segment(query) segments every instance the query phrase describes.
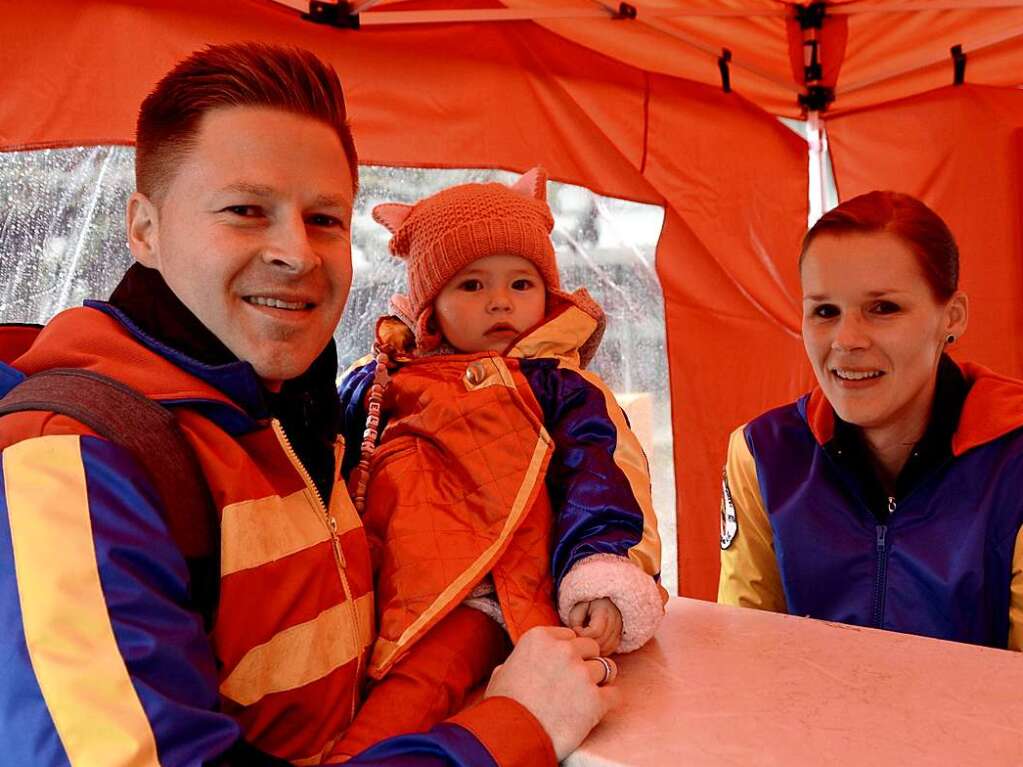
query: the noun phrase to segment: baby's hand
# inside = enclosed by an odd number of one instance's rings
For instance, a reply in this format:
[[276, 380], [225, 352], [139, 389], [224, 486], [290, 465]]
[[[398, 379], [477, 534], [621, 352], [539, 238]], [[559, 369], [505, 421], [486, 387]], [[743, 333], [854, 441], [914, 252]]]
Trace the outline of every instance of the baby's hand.
[[589, 602], [580, 602], [574, 605], [569, 612], [568, 626], [575, 630], [578, 636], [592, 638], [598, 642], [600, 655], [612, 654], [619, 646], [623, 626], [621, 613], [609, 598], [600, 598]]

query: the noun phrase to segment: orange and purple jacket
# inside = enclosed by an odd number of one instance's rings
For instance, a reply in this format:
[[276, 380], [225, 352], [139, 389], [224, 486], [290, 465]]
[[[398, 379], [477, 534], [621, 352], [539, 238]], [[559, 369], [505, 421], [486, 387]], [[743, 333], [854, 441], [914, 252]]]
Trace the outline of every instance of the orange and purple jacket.
[[[646, 458], [619, 405], [599, 377], [579, 367], [579, 346], [595, 332], [596, 320], [578, 308], [569, 305], [516, 341], [506, 353], [442, 354], [412, 358], [394, 372], [384, 396], [380, 443], [370, 462], [364, 519], [379, 562], [377, 588], [380, 631], [369, 673], [378, 678], [489, 575], [512, 641], [534, 625], [556, 625], [577, 602], [610, 597], [624, 617], [620, 652], [632, 651], [650, 639], [663, 613], [664, 592], [657, 583], [660, 553]], [[366, 397], [374, 378], [376, 361], [354, 367], [341, 386], [344, 430], [350, 445], [359, 446], [366, 419]], [[355, 449], [346, 456], [345, 469], [350, 470], [359, 459]]]
[[[171, 540], [153, 484], [126, 450], [96, 436], [76, 421], [50, 413], [19, 413], [0, 418], [0, 584], [5, 630], [0, 645], [5, 671], [0, 694], [0, 736], [4, 763], [43, 765], [170, 765], [279, 763], [270, 756], [242, 757], [237, 744], [298, 764], [317, 764], [349, 722], [359, 704], [368, 655], [375, 636], [372, 575], [365, 532], [340, 479], [325, 505], [279, 422], [269, 417], [259, 380], [249, 364], [203, 365], [147, 335], [111, 304], [92, 302], [56, 316], [14, 365], [0, 365], [0, 396], [32, 372], [59, 367], [85, 368], [119, 379], [173, 410], [200, 463], [221, 519], [219, 611], [209, 636], [190, 601], [186, 562]], [[350, 764], [553, 764], [550, 739], [518, 703], [494, 698], [425, 734], [392, 739], [355, 758]], [[344, 444], [339, 438], [334, 451], [338, 463]]]
[[[910, 477], [916, 480], [890, 491], [870, 492], [870, 466], [855, 460], [855, 444], [840, 441], [842, 424], [818, 387], [796, 402], [765, 413], [731, 434], [724, 477], [719, 602], [971, 643], [1019, 650], [1023, 645], [1023, 498], [1019, 491], [1023, 473], [1023, 383], [967, 362], [959, 366], [949, 360], [941, 362], [967, 389], [956, 404], [962, 412], [950, 422], [931, 459]], [[909, 461], [926, 459], [923, 440], [916, 445]]]

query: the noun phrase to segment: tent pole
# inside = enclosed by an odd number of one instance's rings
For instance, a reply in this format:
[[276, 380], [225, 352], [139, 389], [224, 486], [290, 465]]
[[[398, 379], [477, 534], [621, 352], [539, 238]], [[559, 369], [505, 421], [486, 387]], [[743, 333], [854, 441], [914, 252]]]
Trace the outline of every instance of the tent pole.
[[830, 207], [827, 185], [828, 172], [827, 165], [828, 150], [826, 128], [819, 111], [809, 111], [807, 117], [809, 208], [808, 215], [808, 227], [812, 226]]

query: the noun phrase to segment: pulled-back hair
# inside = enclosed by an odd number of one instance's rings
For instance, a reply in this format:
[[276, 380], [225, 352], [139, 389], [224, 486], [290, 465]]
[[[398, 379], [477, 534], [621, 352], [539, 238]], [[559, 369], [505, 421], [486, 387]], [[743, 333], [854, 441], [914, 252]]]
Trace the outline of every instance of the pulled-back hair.
[[210, 46], [194, 53], [179, 63], [161, 79], [141, 104], [136, 129], [136, 184], [139, 191], [156, 201], [160, 198], [181, 159], [194, 145], [201, 120], [208, 111], [226, 107], [269, 107], [317, 119], [333, 129], [340, 140], [356, 187], [358, 182], [357, 156], [348, 121], [341, 83], [334, 69], [307, 50], [248, 42]]
[[935, 298], [940, 301], [947, 301], [957, 291], [959, 274], [959, 250], [952, 233], [941, 217], [919, 200], [909, 195], [890, 191], [873, 191], [847, 200], [822, 216], [810, 229], [804, 237], [799, 260], [800, 267], [811, 244], [821, 235], [839, 235], [853, 233], [889, 232], [899, 237], [914, 253]]

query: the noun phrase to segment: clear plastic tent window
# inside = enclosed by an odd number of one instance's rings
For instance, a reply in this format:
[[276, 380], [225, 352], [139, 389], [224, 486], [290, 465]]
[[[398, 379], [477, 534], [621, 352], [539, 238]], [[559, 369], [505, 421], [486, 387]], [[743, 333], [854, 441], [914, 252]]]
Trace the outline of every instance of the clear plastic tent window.
[[[662, 293], [654, 267], [654, 255], [664, 216], [660, 207], [598, 196], [582, 187], [551, 182], [548, 192], [556, 223], [553, 238], [565, 289], [585, 286], [603, 306], [608, 316], [608, 328], [592, 367], [614, 389], [647, 453], [651, 464], [654, 498], [663, 544], [663, 582], [676, 594], [675, 487]], [[0, 154], [0, 321], [43, 323], [59, 311], [89, 298], [107, 298], [131, 260], [124, 238], [123, 205], [134, 186], [132, 147], [92, 147]], [[388, 232], [370, 218], [373, 205], [386, 201], [413, 202], [444, 187], [469, 181], [499, 180], [508, 184], [516, 175], [491, 170], [433, 170], [362, 166], [361, 187], [353, 218], [353, 288], [336, 338], [341, 370], [369, 351], [376, 318], [386, 311], [390, 294], [406, 289], [402, 263], [387, 253]]]

